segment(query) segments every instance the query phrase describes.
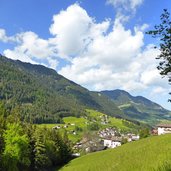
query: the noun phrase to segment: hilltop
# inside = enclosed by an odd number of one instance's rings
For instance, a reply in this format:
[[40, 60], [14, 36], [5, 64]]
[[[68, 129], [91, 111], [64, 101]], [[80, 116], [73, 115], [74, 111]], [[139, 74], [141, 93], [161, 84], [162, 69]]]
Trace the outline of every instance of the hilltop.
[[104, 170], [109, 171], [115, 170], [120, 171], [141, 171], [139, 170], [148, 171], [164, 171], [168, 170], [171, 166], [171, 150], [170, 146], [171, 140], [171, 135], [168, 134], [166, 135], [151, 137], [134, 142], [128, 143], [122, 146], [117, 148], [99, 152], [93, 153], [73, 160], [61, 169], [59, 170], [62, 171], [74, 171], [78, 170], [85, 171], [89, 170], [90, 171], [100, 171]]

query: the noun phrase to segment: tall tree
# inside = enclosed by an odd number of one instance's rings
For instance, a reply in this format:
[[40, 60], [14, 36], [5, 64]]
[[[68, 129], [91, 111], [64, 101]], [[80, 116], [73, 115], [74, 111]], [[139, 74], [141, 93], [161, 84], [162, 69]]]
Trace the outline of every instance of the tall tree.
[[50, 165], [51, 164], [49, 159], [47, 155], [47, 151], [45, 143], [45, 133], [44, 131], [46, 130], [37, 129], [34, 135], [35, 140], [33, 141], [35, 141], [34, 148], [34, 168], [37, 170], [43, 170], [45, 168], [49, 167]]
[[[154, 47], [157, 48], [160, 50], [160, 54], [155, 58], [160, 60], [159, 64], [157, 68], [160, 70], [160, 74], [163, 76], [167, 76], [168, 78], [169, 83], [171, 83], [171, 23], [170, 14], [167, 9], [164, 9], [163, 12], [160, 17], [161, 22], [159, 25], [155, 25], [154, 28], [154, 30], [149, 30], [151, 31], [146, 32], [146, 34], [152, 35], [153, 38], [157, 38], [158, 41], [159, 39], [159, 44]], [[171, 101], [170, 99], [169, 101]]]
[[29, 152], [30, 154], [29, 147], [29, 143], [27, 135], [23, 133], [23, 130], [20, 124], [16, 123], [12, 123], [14, 124], [8, 124], [6, 129], [3, 135], [4, 139], [5, 145], [3, 153], [3, 159], [5, 168], [9, 171], [17, 171], [23, 168], [24, 171], [24, 168], [29, 166], [30, 165]]

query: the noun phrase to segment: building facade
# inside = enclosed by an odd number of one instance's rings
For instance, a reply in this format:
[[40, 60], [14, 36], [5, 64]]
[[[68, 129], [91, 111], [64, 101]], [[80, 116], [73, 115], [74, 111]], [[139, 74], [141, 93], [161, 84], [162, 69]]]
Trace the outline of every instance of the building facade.
[[158, 130], [158, 135], [167, 134], [167, 133], [171, 133], [171, 124], [159, 124], [158, 126], [157, 124]]

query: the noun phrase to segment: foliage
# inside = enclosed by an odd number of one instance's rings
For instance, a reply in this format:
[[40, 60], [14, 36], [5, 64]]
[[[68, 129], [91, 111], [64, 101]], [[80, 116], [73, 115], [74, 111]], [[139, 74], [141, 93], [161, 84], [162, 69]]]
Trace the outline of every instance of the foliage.
[[140, 130], [139, 133], [140, 138], [147, 138], [150, 134], [150, 132], [148, 128], [144, 128]]
[[122, 138], [121, 144], [126, 144], [128, 141], [126, 138]]
[[99, 96], [97, 92], [91, 92], [58, 74], [53, 70], [40, 65], [33, 65], [28, 63], [24, 63], [19, 61], [14, 61], [3, 56], [0, 56], [0, 98], [4, 103], [6, 110], [11, 112], [14, 108], [18, 108], [22, 119], [23, 120], [35, 123], [62, 123], [62, 117], [73, 116], [79, 117], [86, 114], [85, 108], [96, 109], [110, 115], [114, 116], [123, 115], [124, 118], [123, 112], [120, 109], [116, 107], [114, 103], [104, 96], [103, 95]]
[[117, 171], [141, 171], [139, 170], [148, 171], [169, 171], [171, 167], [171, 150], [170, 146], [171, 140], [171, 134], [166, 135], [150, 137], [133, 142], [124, 144], [124, 145], [115, 149], [111, 149], [86, 155], [82, 157], [73, 160], [68, 164], [61, 169], [59, 170], [62, 171], [73, 171], [77, 170], [85, 171], [89, 170], [90, 171], [100, 170], [99, 171], [103, 170], [110, 171], [116, 170]]
[[7, 118], [3, 117], [1, 118], [0, 127], [0, 160], [1, 158], [0, 166], [0, 170], [7, 171], [21, 171], [25, 170], [29, 171], [40, 170], [40, 171], [45, 170], [49, 170], [49, 168], [58, 166], [63, 164], [70, 160], [72, 152], [70, 142], [67, 137], [67, 133], [61, 134], [56, 130], [36, 127], [36, 126], [25, 122], [21, 122], [20, 118], [16, 116], [14, 119], [13, 114], [10, 114]]
[[37, 129], [34, 136], [34, 142], [35, 140], [34, 147], [34, 151], [33, 149], [34, 155], [34, 166], [36, 170], [42, 170], [42, 168], [46, 168], [50, 165], [50, 161], [47, 155], [46, 147], [45, 145], [45, 141], [44, 132], [41, 131], [43, 130]]
[[87, 126], [88, 130], [92, 131], [96, 131], [99, 130], [100, 127], [98, 123], [94, 122], [95, 123], [92, 123]]
[[30, 163], [29, 154], [29, 143], [28, 138], [26, 134], [24, 134], [23, 130], [20, 124], [18, 123], [16, 123], [11, 124], [7, 124], [7, 128], [4, 133], [3, 135], [4, 141], [4, 150], [2, 154], [4, 166], [8, 171], [12, 171], [15, 170], [15, 171], [19, 170], [18, 167], [25, 166], [29, 167]]
[[[107, 96], [114, 101], [114, 102], [120, 109], [124, 111], [124, 114], [128, 117], [127, 120], [132, 120], [133, 123], [137, 121], [147, 123], [154, 126], [162, 120], [164, 119], [167, 120], [171, 119], [171, 112], [165, 109], [159, 105], [141, 96], [136, 96], [136, 97], [131, 95], [127, 92], [123, 90], [114, 90], [112, 91], [102, 91], [103, 94]], [[134, 118], [135, 121], [133, 121]]]
[[[147, 32], [145, 32], [160, 41], [159, 43], [159, 47], [160, 53], [157, 58], [158, 59], [160, 60], [158, 68], [160, 70], [160, 74], [164, 76], [168, 76], [169, 80], [170, 83], [171, 81], [171, 76], [170, 78], [171, 68], [171, 23], [170, 14], [167, 9], [164, 9], [164, 10], [160, 17], [161, 23], [159, 25], [155, 25], [154, 28], [154, 30], [151, 30]], [[154, 47], [157, 48], [157, 46]]]
[[77, 126], [75, 126], [75, 131], [80, 132], [84, 131], [83, 130], [81, 127]]

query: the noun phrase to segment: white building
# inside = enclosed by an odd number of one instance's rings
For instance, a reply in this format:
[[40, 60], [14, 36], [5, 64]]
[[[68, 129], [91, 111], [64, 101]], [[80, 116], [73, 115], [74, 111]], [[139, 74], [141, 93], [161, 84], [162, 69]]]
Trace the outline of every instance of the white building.
[[136, 141], [140, 139], [140, 136], [138, 135], [134, 135], [133, 133], [132, 137], [132, 141]]
[[158, 130], [158, 135], [167, 134], [167, 133], [171, 133], [171, 124], [159, 124], [158, 126], [157, 124]]
[[110, 148], [114, 148], [120, 146], [121, 146], [121, 141], [117, 140], [108, 139], [104, 139], [104, 146]]

